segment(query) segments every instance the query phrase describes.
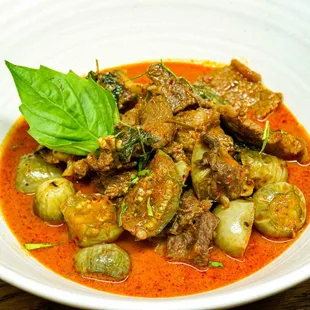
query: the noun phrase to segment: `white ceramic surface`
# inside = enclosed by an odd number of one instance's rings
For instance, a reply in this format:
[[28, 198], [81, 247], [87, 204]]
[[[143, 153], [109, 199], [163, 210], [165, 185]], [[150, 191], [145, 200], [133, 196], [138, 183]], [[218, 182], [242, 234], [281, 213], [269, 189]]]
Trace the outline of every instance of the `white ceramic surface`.
[[[78, 73], [85, 73], [94, 68], [95, 58], [99, 59], [101, 67], [105, 67], [144, 60], [166, 58], [205, 59], [227, 62], [233, 57], [246, 58], [253, 68], [262, 73], [266, 84], [271, 88], [284, 93], [286, 103], [310, 132], [309, 114], [310, 82], [310, 1], [272, 0], [249, 1], [243, 0], [188, 0], [113, 0], [97, 1], [75, 0], [54, 1], [42, 0], [0, 0], [0, 141], [19, 114], [19, 99], [12, 80], [3, 62], [4, 58], [18, 64], [35, 67], [41, 64], [63, 71], [71, 69]], [[283, 255], [254, 275], [226, 287], [202, 294], [168, 299], [148, 299], [119, 296], [90, 289], [65, 279], [48, 270], [24, 252], [0, 216], [0, 278], [30, 292], [52, 300], [79, 307], [109, 309], [216, 309], [243, 304], [276, 293], [310, 277], [310, 227]]]

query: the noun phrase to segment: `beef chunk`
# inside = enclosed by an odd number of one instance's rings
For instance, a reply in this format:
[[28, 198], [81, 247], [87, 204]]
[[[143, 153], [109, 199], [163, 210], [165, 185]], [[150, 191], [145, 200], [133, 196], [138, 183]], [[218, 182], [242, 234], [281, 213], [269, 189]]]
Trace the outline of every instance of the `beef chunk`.
[[151, 146], [154, 148], [161, 148], [172, 142], [174, 137], [175, 131], [175, 124], [170, 123], [166, 122], [171, 119], [173, 115], [171, 107], [163, 95], [157, 95], [152, 97], [149, 101], [145, 102], [140, 111], [140, 121], [142, 129], [146, 132], [150, 134], [158, 140]]
[[195, 195], [193, 189], [188, 189], [190, 190], [185, 191], [181, 197], [180, 206], [172, 226], [170, 229], [170, 234], [177, 235], [183, 232], [188, 226], [192, 226], [201, 215], [206, 212], [209, 211], [212, 205], [211, 201], [205, 200], [200, 201]]
[[66, 170], [63, 172], [63, 176], [71, 176], [77, 179], [81, 179], [85, 177], [90, 169], [90, 168], [85, 159], [84, 158], [76, 161], [68, 161]]
[[113, 174], [110, 176], [108, 176], [104, 174], [100, 178], [101, 184], [103, 185], [104, 189], [103, 193], [111, 199], [113, 199], [124, 196], [128, 191], [129, 187], [130, 189], [132, 175], [135, 175], [136, 171], [126, 171], [119, 174]]
[[80, 157], [78, 156], [49, 149], [46, 147], [40, 146], [36, 152], [37, 153], [48, 163], [55, 164], [59, 164], [57, 163], [64, 162], [75, 161], [79, 159]]
[[125, 163], [130, 164], [135, 158], [136, 160], [142, 155], [146, 155], [151, 152], [152, 148], [151, 147], [157, 140], [157, 138], [153, 136], [139, 127], [125, 126], [118, 124], [115, 131], [115, 136], [116, 140], [115, 145], [117, 158], [120, 160], [121, 164]]
[[118, 105], [118, 108], [121, 110], [127, 107], [136, 103], [138, 98], [137, 94], [131, 91], [132, 86], [128, 88], [126, 81], [130, 80], [127, 75], [123, 71], [119, 70], [112, 70], [114, 71], [104, 73], [100, 72], [98, 73], [91, 71], [88, 74], [88, 78], [92, 79], [105, 88], [110, 90]]
[[278, 105], [282, 103], [282, 93], [275, 93], [265, 87], [261, 82], [261, 76], [236, 60], [232, 60], [231, 65], [217, 68], [212, 71], [207, 75], [199, 79], [198, 84], [206, 84], [217, 92], [217, 94], [223, 97], [223, 99], [231, 103], [231, 105], [238, 108], [243, 105], [252, 108], [257, 117], [261, 119], [265, 118], [278, 107]]
[[261, 75], [256, 72], [252, 70], [242, 63], [236, 59], [232, 59], [230, 65], [244, 77], [249, 81], [254, 83], [258, 83], [261, 82]]
[[217, 126], [213, 128], [208, 132], [210, 133], [214, 136], [215, 136], [217, 140], [219, 143], [220, 147], [230, 153], [234, 153], [235, 149], [234, 146], [234, 142], [232, 137], [226, 134], [220, 126]]
[[196, 110], [190, 110], [181, 112], [177, 114], [174, 118], [176, 122], [177, 126], [177, 130], [175, 138], [175, 141], [182, 144], [185, 152], [190, 155], [192, 153], [195, 143], [200, 136], [202, 132], [206, 132], [210, 128], [216, 124], [218, 125], [220, 121], [219, 114], [214, 110], [210, 109], [208, 110], [200, 108]]
[[123, 114], [120, 115], [121, 119], [122, 122], [130, 126], [135, 126], [139, 125], [140, 107], [140, 106], [138, 103], [135, 107], [127, 111]]
[[99, 142], [100, 148], [98, 151], [91, 153], [88, 154], [85, 160], [90, 167], [91, 170], [96, 171], [108, 171], [118, 166], [118, 158], [116, 153], [115, 144], [115, 137], [113, 136], [106, 136], [108, 137], [103, 137], [98, 140]]
[[99, 143], [100, 147], [97, 151], [89, 153], [86, 158], [83, 158], [76, 161], [68, 161], [66, 170], [64, 172], [63, 176], [71, 176], [78, 179], [81, 179], [86, 176], [89, 171], [98, 171], [105, 172], [116, 168], [119, 164], [115, 150], [115, 140], [114, 136], [107, 136], [107, 137], [99, 139]]
[[202, 134], [202, 140], [207, 147], [208, 150], [204, 153], [201, 162], [196, 164], [202, 167], [209, 167], [211, 171], [209, 178], [209, 185], [205, 190], [209, 193], [205, 196], [215, 199], [223, 195], [223, 194], [230, 199], [236, 199], [244, 194], [243, 192], [247, 182], [246, 171], [240, 166], [220, 143], [216, 135], [212, 133]]
[[168, 154], [174, 161], [174, 162], [178, 162], [182, 161], [186, 163], [186, 164], [190, 164], [190, 160], [189, 159], [186, 155], [184, 151], [183, 146], [181, 143], [176, 142], [172, 142], [172, 144], [170, 144], [164, 148], [163, 147], [164, 152]]
[[177, 77], [161, 64], [153, 64], [148, 67], [147, 73], [148, 77], [152, 80], [156, 88], [155, 91], [162, 94], [164, 96], [171, 107], [174, 114], [179, 112], [190, 106], [198, 105], [197, 99], [193, 93], [191, 85], [184, 79]]
[[80, 179], [86, 176], [89, 171], [102, 172], [114, 171], [117, 169], [122, 168], [126, 169], [131, 167], [136, 163], [121, 163], [115, 147], [116, 143], [115, 136], [109, 135], [111, 136], [102, 137], [98, 139], [99, 145], [100, 147], [97, 151], [89, 153], [85, 158], [80, 159], [76, 161], [68, 161], [66, 170], [64, 172], [63, 176], [71, 176], [75, 178]]
[[212, 240], [214, 232], [218, 224], [219, 220], [216, 216], [209, 212], [205, 212], [196, 220], [194, 224], [188, 225], [187, 229], [178, 235], [168, 237], [167, 248], [167, 257], [175, 261], [183, 261], [192, 263], [199, 266], [203, 267], [208, 265], [208, 257], [210, 244]]
[[[306, 142], [302, 139], [280, 131], [270, 132], [270, 133], [266, 147], [264, 151], [269, 154], [273, 155], [286, 160], [297, 160], [302, 163], [308, 162], [309, 158], [308, 151]], [[221, 114], [221, 118], [227, 128], [232, 134], [236, 138], [241, 142], [250, 144], [255, 146], [261, 148], [263, 144], [263, 135], [264, 129], [254, 122], [246, 118], [238, 116], [237, 112], [234, 113], [232, 109], [228, 106], [219, 106], [218, 109]]]

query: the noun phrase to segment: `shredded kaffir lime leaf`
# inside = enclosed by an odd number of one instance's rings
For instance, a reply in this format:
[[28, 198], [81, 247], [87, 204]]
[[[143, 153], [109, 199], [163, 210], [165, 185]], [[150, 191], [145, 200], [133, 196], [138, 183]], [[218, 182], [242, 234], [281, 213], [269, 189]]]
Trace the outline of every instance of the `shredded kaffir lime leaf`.
[[118, 220], [118, 224], [120, 228], [122, 225], [122, 217], [123, 215], [126, 211], [128, 207], [126, 203], [124, 202], [123, 201], [120, 207], [121, 208]]
[[25, 243], [24, 245], [27, 250], [32, 251], [30, 250], [35, 250], [45, 248], [53, 247], [59, 245], [59, 243], [55, 244], [45, 243]]
[[265, 128], [263, 134], [263, 144], [261, 149], [259, 153], [262, 154], [268, 142], [269, 137], [270, 133], [270, 124], [268, 120], [267, 119], [265, 126]]
[[154, 215], [151, 205], [150, 201], [150, 197], [148, 197], [147, 202], [147, 210], [148, 216], [154, 216]]
[[210, 261], [209, 260], [208, 265], [213, 267], [216, 268], [223, 268], [224, 267], [222, 262]]

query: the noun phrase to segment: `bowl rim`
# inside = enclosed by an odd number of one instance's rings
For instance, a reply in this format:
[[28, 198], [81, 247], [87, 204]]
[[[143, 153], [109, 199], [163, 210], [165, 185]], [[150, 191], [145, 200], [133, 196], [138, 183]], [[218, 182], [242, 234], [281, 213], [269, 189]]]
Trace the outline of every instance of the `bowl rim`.
[[[104, 310], [141, 310], [146, 308], [150, 310], [162, 308], [172, 310], [182, 310], [195, 309], [199, 310], [214, 309], [226, 309], [242, 305], [277, 294], [310, 278], [310, 262], [300, 268], [289, 273], [285, 274], [266, 283], [259, 284], [254, 286], [225, 294], [225, 299], [221, 299], [216, 296], [204, 296], [205, 293], [173, 297], [159, 298], [145, 298], [122, 295], [104, 292], [112, 297], [109, 299], [91, 296], [79, 295], [71, 291], [63, 290], [40, 283], [34, 280], [21, 275], [15, 271], [0, 264], [0, 278], [6, 282], [23, 290], [29, 293], [54, 302], [83, 309], [103, 309], [98, 307], [99, 301], [104, 301]], [[61, 277], [67, 281], [74, 281]], [[83, 286], [83, 285], [74, 282], [75, 284]], [[50, 272], [55, 273], [53, 271], [48, 269]]]

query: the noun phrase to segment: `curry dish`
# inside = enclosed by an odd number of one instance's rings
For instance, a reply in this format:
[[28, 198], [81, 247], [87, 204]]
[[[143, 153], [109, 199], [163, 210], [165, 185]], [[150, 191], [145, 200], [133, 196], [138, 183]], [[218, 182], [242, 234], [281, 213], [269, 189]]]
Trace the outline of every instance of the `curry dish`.
[[90, 71], [84, 79], [69, 71], [68, 75], [43, 67], [37, 70], [6, 63], [13, 76], [22, 103], [20, 109], [23, 115], [14, 125], [3, 143], [0, 166], [0, 180], [2, 211], [7, 223], [25, 249], [43, 264], [66, 278], [97, 289], [119, 294], [147, 297], [166, 297], [199, 293], [220, 287], [244, 278], [269, 263], [289, 247], [307, 225], [310, 179], [308, 147], [309, 141], [307, 133], [283, 104], [282, 94], [271, 91], [262, 84], [260, 75], [235, 59], [228, 65], [203, 64], [176, 62], [140, 63], [102, 71]]

